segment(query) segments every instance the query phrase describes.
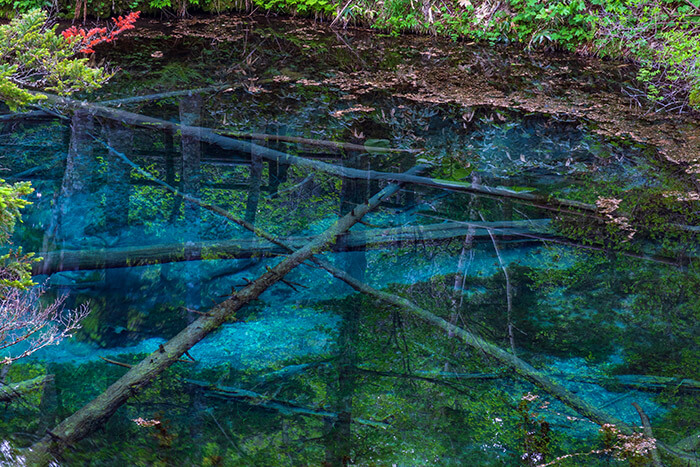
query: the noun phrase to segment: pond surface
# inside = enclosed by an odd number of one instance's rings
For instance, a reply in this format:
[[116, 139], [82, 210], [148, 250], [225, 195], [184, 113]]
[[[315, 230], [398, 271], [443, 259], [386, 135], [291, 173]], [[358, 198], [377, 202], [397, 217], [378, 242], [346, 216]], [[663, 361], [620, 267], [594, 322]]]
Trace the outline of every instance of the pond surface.
[[[37, 281], [45, 284], [47, 299], [66, 294], [70, 308], [89, 301], [91, 312], [74, 338], [34, 354], [9, 370], [12, 382], [47, 373], [55, 375], [55, 384], [21, 404], [7, 406], [0, 423], [3, 437], [26, 447], [117, 379], [127, 370], [100, 358], [133, 364], [280, 261], [287, 252], [225, 218], [221, 209], [299, 248], [408, 170], [422, 164], [427, 167], [319, 256], [374, 288], [400, 296], [530, 364], [588, 404], [629, 425], [641, 425], [635, 402], [650, 419], [655, 436], [670, 446], [680, 442], [690, 457], [687, 439], [699, 431], [700, 275], [698, 263], [697, 125], [685, 117], [674, 120], [630, 109], [618, 88], [630, 83], [624, 67], [556, 56], [527, 55], [419, 37], [396, 39], [355, 31], [334, 31], [306, 21], [228, 17], [144, 27], [114, 49], [102, 51], [119, 70], [112, 82], [91, 99], [107, 106], [51, 116], [3, 120], [0, 141], [7, 181], [30, 180], [35, 189], [14, 243], [45, 258], [34, 266]], [[178, 362], [117, 412], [105, 427], [64, 454], [67, 465], [537, 465], [568, 454], [601, 451], [568, 459], [569, 465], [607, 465], [636, 456], [618, 437], [606, 445], [597, 425], [493, 356], [490, 350], [467, 345], [459, 336], [402, 309], [358, 293], [317, 266], [302, 264], [189, 351], [190, 362]], [[160, 421], [156, 426], [138, 426], [137, 418]], [[181, 132], [173, 123], [204, 128]]]

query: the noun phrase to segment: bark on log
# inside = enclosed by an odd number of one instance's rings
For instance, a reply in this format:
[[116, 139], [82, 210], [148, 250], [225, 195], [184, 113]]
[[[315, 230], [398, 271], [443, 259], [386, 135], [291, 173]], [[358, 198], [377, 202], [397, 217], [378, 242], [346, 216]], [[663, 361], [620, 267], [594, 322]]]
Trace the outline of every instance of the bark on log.
[[[263, 239], [247, 237], [228, 241], [213, 241], [191, 242], [188, 247], [189, 254], [185, 254], [185, 247], [182, 243], [153, 245], [142, 247], [131, 247], [96, 250], [59, 250], [37, 254], [42, 260], [31, 265], [34, 274], [50, 274], [62, 271], [89, 270], [131, 267], [154, 264], [213, 259], [233, 259], [277, 256], [288, 253], [287, 249], [271, 243]], [[331, 247], [332, 251], [337, 252], [369, 248], [383, 248], [394, 245], [404, 246], [417, 243], [448, 241], [465, 235], [469, 227], [459, 223], [444, 223], [368, 230], [357, 232], [349, 232], [340, 236], [338, 242]], [[474, 228], [483, 229], [491, 227], [498, 230], [501, 237], [506, 239], [521, 238], [523, 233], [537, 233], [526, 229], [533, 227], [539, 227], [544, 231], [550, 221], [546, 219], [534, 221], [523, 221], [489, 222]], [[316, 237], [310, 236], [295, 236], [282, 239], [284, 243], [295, 249], [301, 248]], [[485, 230], [475, 233], [475, 239], [486, 241], [490, 238]], [[544, 233], [540, 233], [538, 238], [546, 238]]]
[[450, 181], [414, 175], [360, 170], [328, 164], [317, 160], [306, 159], [254, 144], [248, 141], [234, 139], [219, 135], [214, 129], [184, 126], [176, 123], [121, 110], [113, 109], [105, 106], [49, 95], [47, 99], [50, 103], [75, 109], [89, 109], [95, 116], [115, 120], [130, 125], [173, 132], [180, 131], [182, 135], [198, 136], [202, 141], [217, 145], [222, 148], [249, 154], [254, 147], [263, 158], [286, 164], [302, 166], [310, 169], [324, 172], [347, 178], [381, 180], [414, 184], [453, 191], [478, 194], [490, 197], [512, 199], [527, 204], [556, 211], [571, 210], [575, 213], [585, 212], [596, 213], [598, 208], [592, 204], [544, 196], [526, 192], [519, 192], [501, 188], [495, 188], [458, 181]]
[[308, 138], [257, 133], [251, 133], [217, 130], [216, 133], [227, 137], [249, 139], [261, 141], [276, 141], [293, 143], [314, 146], [346, 151], [352, 151], [382, 153], [402, 153], [417, 154], [424, 151], [424, 149], [388, 148], [371, 146], [351, 143], [312, 139]]
[[7, 114], [0, 115], [0, 122], [7, 121], [12, 121], [26, 119], [51, 119], [56, 118], [56, 116], [46, 112], [43, 110], [36, 110], [34, 111], [22, 112]]
[[[248, 403], [255, 406], [277, 411], [284, 415], [301, 415], [319, 417], [326, 419], [337, 419], [339, 414], [327, 411], [305, 407], [286, 401], [275, 399], [269, 399], [263, 394], [239, 388], [216, 385], [205, 381], [201, 381], [186, 379], [185, 382], [203, 389], [213, 396], [225, 399], [232, 399]], [[359, 418], [352, 418], [353, 423], [387, 429], [389, 425], [383, 422]]]
[[[248, 285], [195, 321], [157, 350], [132, 368], [122, 377], [101, 394], [65, 420], [29, 449], [27, 455], [32, 465], [46, 465], [56, 455], [101, 427], [131, 396], [135, 395], [197, 343], [225, 322], [233, 317], [237, 311], [246, 304], [260, 296], [265, 290], [282, 279], [291, 270], [314, 255], [325, 250], [336, 241], [337, 236], [345, 232], [385, 199], [398, 191], [401, 184], [391, 184], [378, 193], [365, 203], [358, 206], [303, 248], [296, 251]], [[411, 170], [416, 172], [426, 168], [419, 166]]]
[[24, 396], [31, 392], [42, 389], [48, 383], [53, 381], [53, 375], [45, 375], [16, 383], [6, 384], [2, 384], [0, 387], [0, 402], [3, 402], [7, 403]]

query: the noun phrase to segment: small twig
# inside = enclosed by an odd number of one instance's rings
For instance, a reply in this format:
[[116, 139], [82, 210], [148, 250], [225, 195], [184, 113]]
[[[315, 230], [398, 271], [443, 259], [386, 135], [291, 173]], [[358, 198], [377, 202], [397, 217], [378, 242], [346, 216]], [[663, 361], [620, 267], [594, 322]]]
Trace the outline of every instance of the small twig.
[[127, 368], [131, 368], [134, 366], [133, 365], [121, 362], [116, 361], [114, 360], [108, 359], [102, 356], [99, 356], [99, 358], [107, 362], [108, 363]]
[[209, 314], [205, 312], [198, 311], [198, 310], [186, 307], [183, 308], [188, 312], [194, 313], [197, 314], [204, 316], [209, 316]]
[[368, 227], [373, 228], [380, 228], [382, 227], [375, 224], [372, 224], [368, 222], [364, 221], [359, 221], [359, 223]]

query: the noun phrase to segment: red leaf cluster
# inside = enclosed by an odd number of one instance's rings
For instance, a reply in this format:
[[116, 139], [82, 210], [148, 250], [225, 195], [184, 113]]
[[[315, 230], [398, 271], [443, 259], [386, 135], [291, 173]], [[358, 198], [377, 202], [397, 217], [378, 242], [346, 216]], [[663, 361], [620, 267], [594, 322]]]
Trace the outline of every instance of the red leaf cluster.
[[129, 14], [124, 17], [112, 18], [114, 23], [111, 27], [93, 28], [87, 31], [84, 29], [79, 29], [74, 26], [62, 32], [62, 36], [70, 43], [77, 39], [78, 52], [87, 54], [94, 53], [93, 47], [98, 44], [105, 42], [111, 42], [121, 33], [126, 30], [134, 28], [134, 24], [140, 15], [140, 10]]

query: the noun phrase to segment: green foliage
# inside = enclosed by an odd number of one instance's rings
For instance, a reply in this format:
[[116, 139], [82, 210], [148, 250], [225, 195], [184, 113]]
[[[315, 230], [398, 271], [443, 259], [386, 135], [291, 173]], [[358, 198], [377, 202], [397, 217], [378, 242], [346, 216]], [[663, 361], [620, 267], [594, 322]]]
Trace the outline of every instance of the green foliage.
[[[29, 182], [20, 182], [10, 185], [0, 178], [0, 243], [6, 243], [11, 235], [20, 216], [21, 209], [31, 203], [24, 198], [34, 191]], [[7, 286], [21, 288], [27, 288], [34, 284], [31, 279], [31, 262], [36, 260], [32, 254], [23, 254], [21, 248], [16, 251], [11, 251], [0, 257], [0, 267], [3, 271], [0, 281], [0, 286]]]
[[64, 95], [81, 90], [88, 90], [100, 87], [110, 76], [103, 68], [89, 67], [87, 58], [75, 58], [76, 53], [75, 46], [56, 31], [57, 26], [47, 27], [48, 16], [43, 10], [34, 9], [14, 19], [8, 24], [0, 26], [0, 92], [0, 98], [12, 109], [40, 100], [46, 96], [40, 94], [27, 92], [26, 88], [44, 89]]
[[516, 13], [512, 18], [511, 27], [520, 42], [528, 42], [528, 47], [543, 45], [557, 46], [572, 50], [591, 39], [592, 35], [592, 23], [596, 20], [583, 0], [557, 1], [551, 1], [541, 2], [537, 0], [511, 0], [510, 4]]
[[329, 0], [253, 0], [253, 4], [267, 10], [281, 12], [287, 11], [304, 15], [311, 14], [321, 14], [326, 16], [330, 16], [335, 12], [338, 5], [337, 3]]

